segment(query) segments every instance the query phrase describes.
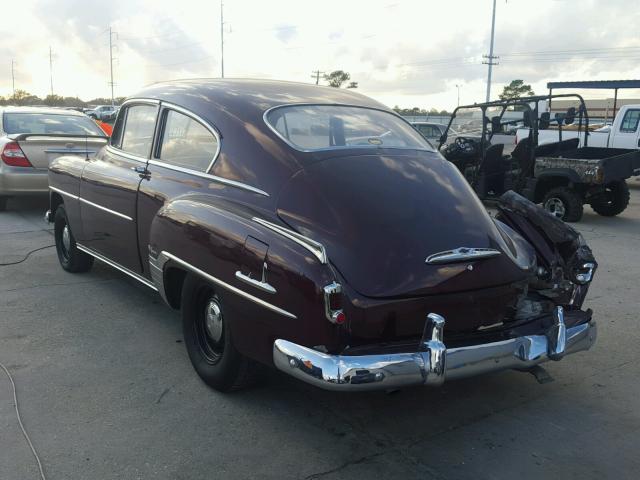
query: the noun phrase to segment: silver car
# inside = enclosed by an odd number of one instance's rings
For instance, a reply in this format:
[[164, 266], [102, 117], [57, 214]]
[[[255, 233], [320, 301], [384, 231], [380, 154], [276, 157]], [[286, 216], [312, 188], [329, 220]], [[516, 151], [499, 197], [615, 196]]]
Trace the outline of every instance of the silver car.
[[93, 120], [81, 113], [63, 109], [32, 107], [5, 107], [0, 110], [0, 211], [5, 210], [9, 197], [48, 192], [48, 168], [50, 161], [59, 156], [73, 154], [91, 157], [108, 141], [106, 135]]

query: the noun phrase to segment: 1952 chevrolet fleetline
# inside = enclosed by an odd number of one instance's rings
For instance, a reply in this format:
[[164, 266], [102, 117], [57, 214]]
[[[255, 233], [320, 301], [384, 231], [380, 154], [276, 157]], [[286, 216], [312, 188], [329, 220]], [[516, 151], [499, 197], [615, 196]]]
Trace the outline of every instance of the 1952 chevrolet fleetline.
[[54, 223], [57, 251], [62, 268], [71, 272], [87, 272], [95, 257], [156, 290], [172, 308], [181, 310], [186, 348], [196, 371], [209, 386], [225, 391], [246, 385], [257, 362], [271, 365], [301, 380], [329, 390], [393, 389], [415, 385], [439, 385], [445, 380], [505, 369], [531, 370], [543, 362], [591, 347], [597, 332], [591, 311], [580, 309], [597, 264], [578, 232], [511, 191], [505, 194], [493, 219], [453, 164], [446, 161], [410, 124], [382, 105], [353, 91], [284, 82], [249, 80], [192, 80], [153, 84], [127, 100], [119, 112], [109, 144], [91, 158], [57, 157], [49, 169], [51, 208], [46, 218]]

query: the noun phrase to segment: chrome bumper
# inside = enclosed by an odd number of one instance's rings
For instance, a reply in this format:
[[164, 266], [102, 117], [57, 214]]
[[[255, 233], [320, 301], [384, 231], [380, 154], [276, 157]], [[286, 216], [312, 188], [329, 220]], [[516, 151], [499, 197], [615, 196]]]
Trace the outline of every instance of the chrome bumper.
[[595, 321], [566, 329], [562, 307], [558, 307], [554, 315], [554, 325], [543, 335], [529, 335], [498, 342], [447, 349], [442, 340], [443, 318], [430, 313], [422, 340], [423, 348], [417, 352], [382, 355], [341, 356], [327, 354], [280, 339], [274, 341], [273, 354], [274, 365], [280, 370], [301, 380], [327, 390], [360, 391], [394, 389], [402, 387], [424, 385], [439, 386], [446, 380], [462, 378], [507, 369], [527, 369], [549, 360], [559, 360], [565, 355], [588, 349], [594, 344], [597, 334]]

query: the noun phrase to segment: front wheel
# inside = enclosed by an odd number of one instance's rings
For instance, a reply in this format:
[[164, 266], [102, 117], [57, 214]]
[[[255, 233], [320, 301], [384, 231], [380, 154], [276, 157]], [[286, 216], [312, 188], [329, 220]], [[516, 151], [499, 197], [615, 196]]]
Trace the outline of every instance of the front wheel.
[[557, 187], [548, 191], [544, 197], [542, 203], [543, 208], [550, 213], [566, 222], [577, 222], [582, 218], [583, 212], [583, 197], [578, 193], [567, 187]]
[[63, 269], [69, 272], [76, 273], [86, 272], [91, 269], [93, 262], [93, 257], [83, 252], [77, 248], [75, 239], [69, 226], [66, 211], [62, 204], [56, 210], [54, 220], [54, 236], [56, 249], [59, 261]]
[[605, 216], [615, 216], [623, 212], [628, 206], [630, 199], [630, 194], [628, 186], [625, 180], [613, 182], [605, 186], [604, 192], [593, 199], [590, 204], [593, 210], [600, 215]]
[[181, 302], [182, 310], [183, 334], [188, 354], [194, 368], [203, 381], [212, 388], [224, 392], [241, 389], [252, 383], [257, 366], [250, 360], [238, 352], [234, 345], [230, 325], [230, 320], [225, 314], [222, 300], [210, 284], [198, 277], [190, 274], [184, 280]]

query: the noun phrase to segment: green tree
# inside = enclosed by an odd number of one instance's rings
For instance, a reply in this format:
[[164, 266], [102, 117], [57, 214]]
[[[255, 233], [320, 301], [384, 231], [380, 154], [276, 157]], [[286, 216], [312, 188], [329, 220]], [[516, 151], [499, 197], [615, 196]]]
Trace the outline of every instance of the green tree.
[[508, 85], [505, 85], [502, 92], [499, 96], [500, 100], [504, 100], [520, 98], [524, 96], [530, 96], [535, 95], [534, 91], [529, 84], [524, 84], [524, 81], [520, 79], [516, 79], [511, 81]]
[[7, 99], [7, 104], [20, 106], [25, 105], [33, 105], [42, 103], [42, 99], [26, 91], [21, 89], [17, 89], [14, 94]]
[[49, 106], [63, 106], [64, 104], [64, 98], [61, 96], [55, 94], [51, 94], [46, 96], [43, 103]]
[[323, 76], [324, 80], [328, 83], [329, 86], [336, 88], [341, 88], [344, 83], [349, 82], [348, 84], [346, 88], [358, 88], [358, 82], [350, 81], [351, 77], [349, 73], [342, 70], [337, 70]]

